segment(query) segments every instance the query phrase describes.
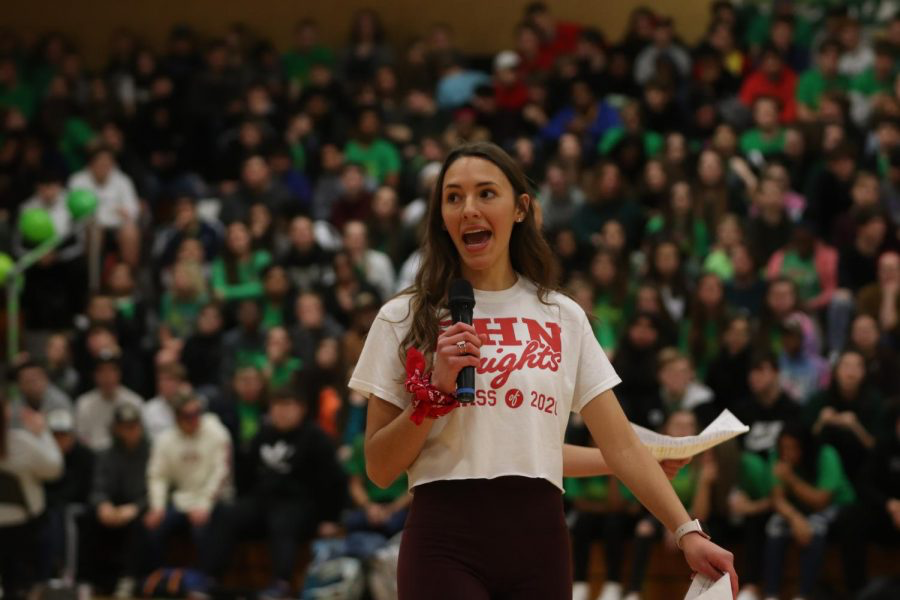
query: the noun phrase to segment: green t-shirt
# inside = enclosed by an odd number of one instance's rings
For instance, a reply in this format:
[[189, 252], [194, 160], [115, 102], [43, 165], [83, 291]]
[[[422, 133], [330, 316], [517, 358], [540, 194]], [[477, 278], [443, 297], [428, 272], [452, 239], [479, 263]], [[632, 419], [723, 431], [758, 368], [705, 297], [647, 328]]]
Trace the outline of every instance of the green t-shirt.
[[739, 488], [753, 500], [757, 500], [768, 497], [771, 493], [773, 486], [773, 476], [770, 464], [761, 456], [755, 453], [746, 451], [741, 454], [740, 461], [738, 483]]
[[592, 326], [596, 339], [604, 350], [610, 351], [615, 350], [617, 343], [623, 329], [626, 315], [624, 305], [616, 305], [610, 293], [602, 293], [597, 296], [593, 310]]
[[75, 171], [81, 169], [85, 163], [85, 154], [86, 148], [89, 142], [94, 139], [95, 133], [87, 122], [77, 117], [71, 117], [65, 122], [59, 144], [59, 148], [70, 171]]
[[379, 184], [384, 182], [385, 178], [390, 175], [399, 173], [401, 168], [401, 161], [399, 153], [391, 143], [382, 139], [377, 139], [365, 147], [355, 140], [348, 142], [345, 148], [345, 159], [347, 163], [358, 163], [364, 166], [366, 173], [371, 177], [377, 180]]
[[365, 466], [364, 443], [365, 437], [360, 434], [353, 443], [351, 456], [344, 465], [345, 470], [349, 475], [360, 477], [363, 481], [366, 492], [372, 502], [381, 503], [389, 503], [400, 497], [407, 492], [408, 486], [407, 475], [404, 473], [385, 489], [380, 488], [368, 479]]
[[748, 130], [741, 135], [739, 143], [741, 152], [745, 155], [757, 150], [765, 156], [782, 152], [785, 146], [785, 130], [780, 128], [774, 136], [766, 136], [760, 129], [753, 128]]
[[[744, 34], [745, 42], [752, 46], [761, 46], [769, 40], [772, 21], [772, 17], [769, 11], [761, 12], [759, 7], [754, 7], [750, 9], [756, 12], [750, 19]], [[813, 39], [817, 29], [812, 22], [797, 15], [794, 21], [794, 42], [797, 46], [809, 48], [812, 44]], [[769, 1], [761, 3], [766, 6], [771, 6]]]
[[823, 93], [833, 91], [847, 92], [851, 86], [850, 78], [845, 75], [839, 74], [831, 78], [826, 78], [818, 68], [811, 68], [804, 72], [797, 81], [795, 92], [795, 97], [798, 102], [817, 110], [819, 104], [819, 100]]
[[313, 66], [319, 64], [331, 67], [334, 63], [334, 54], [330, 49], [322, 45], [318, 45], [305, 52], [301, 52], [294, 50], [286, 52], [282, 57], [282, 69], [283, 73], [287, 79], [297, 81], [302, 84], [306, 83], [310, 71]]
[[253, 365], [263, 372], [270, 372], [268, 386], [270, 390], [275, 390], [289, 386], [295, 373], [299, 372], [302, 366], [302, 359], [295, 357], [290, 357], [280, 364], [272, 365], [265, 354], [258, 354], [253, 357]]
[[234, 360], [235, 368], [254, 367], [258, 369], [267, 364], [267, 358], [264, 352], [256, 349], [244, 348], [239, 348], [234, 355]]
[[263, 293], [261, 278], [262, 271], [271, 261], [271, 255], [266, 250], [257, 250], [251, 255], [250, 260], [240, 263], [237, 267], [237, 282], [233, 283], [228, 281], [226, 265], [222, 257], [217, 258], [212, 264], [211, 275], [213, 289], [227, 301], [260, 298]]
[[127, 321], [131, 321], [134, 319], [137, 307], [135, 300], [131, 297], [123, 297], [115, 300], [116, 311]]
[[288, 386], [292, 381], [294, 374], [300, 371], [302, 364], [301, 358], [291, 357], [280, 364], [272, 366], [271, 373], [269, 380], [269, 385], [270, 389], [276, 389]]
[[[604, 502], [608, 501], [610, 488], [609, 484], [610, 478], [607, 476], [594, 476], [596, 477], [573, 478], [564, 478], [563, 485], [567, 498], [571, 500], [584, 500], [596, 502]], [[634, 496], [626, 486], [619, 482], [618, 486], [620, 494], [623, 500], [630, 503], [637, 502]]]
[[[831, 445], [823, 444], [820, 449], [817, 465], [816, 481], [813, 485], [818, 489], [832, 492], [831, 505], [844, 506], [853, 503], [857, 497], [853, 487], [845, 473], [838, 453]], [[770, 452], [769, 463], [773, 484], [778, 484], [780, 480], [775, 476], [773, 468], [779, 457], [774, 450]], [[796, 499], [791, 498], [792, 503], [797, 503]]]
[[0, 107], [5, 108], [17, 108], [25, 117], [29, 121], [33, 115], [36, 102], [36, 95], [33, 87], [20, 81], [15, 87], [10, 88], [0, 87]]
[[263, 307], [262, 324], [262, 328], [265, 330], [284, 325], [284, 305], [280, 305], [266, 300]]
[[306, 151], [302, 143], [294, 143], [289, 146], [289, 149], [293, 167], [301, 172], [305, 172], [307, 159], [306, 156]]
[[851, 82], [850, 89], [860, 93], [867, 97], [880, 93], [892, 94], [894, 77], [893, 76], [886, 80], [881, 80], [877, 78], [874, 67], [870, 67], [857, 75]]
[[[722, 333], [718, 324], [715, 319], [707, 319], [704, 324], [702, 334], [704, 339], [703, 352], [703, 356], [691, 356], [695, 363], [696, 372], [699, 379], [705, 380], [709, 365], [719, 353], [719, 342]], [[691, 352], [690, 343], [690, 337], [692, 325], [692, 320], [689, 318], [685, 318], [680, 321], [679, 328], [679, 338], [678, 345], [680, 350], [688, 355]]]
[[203, 294], [194, 299], [178, 299], [169, 290], [162, 295], [160, 315], [162, 321], [174, 336], [180, 339], [185, 339], [193, 333], [196, 322], [202, 309], [208, 302], [207, 296]]
[[[599, 154], [606, 156], [626, 135], [625, 128], [621, 126], [617, 126], [611, 128], [605, 132], [598, 143], [597, 147]], [[644, 150], [648, 158], [660, 155], [664, 145], [664, 138], [658, 133], [651, 131], [645, 131], [642, 135]]]
[[801, 301], [805, 302], [819, 295], [821, 290], [818, 272], [816, 270], [813, 256], [807, 259], [802, 258], [794, 250], [789, 250], [785, 252], [783, 261], [781, 267], [780, 273], [793, 281], [797, 289], [798, 296]]
[[[690, 508], [697, 490], [698, 483], [699, 467], [693, 464], [688, 464], [680, 469], [670, 483], [672, 487], [682, 504]], [[636, 498], [631, 491], [626, 486], [627, 498]]]
[[249, 442], [255, 437], [259, 430], [261, 418], [261, 410], [259, 406], [255, 404], [246, 404], [241, 402], [237, 404], [239, 441], [242, 445]]
[[[705, 257], [709, 248], [709, 236], [707, 227], [704, 219], [693, 219], [690, 225], [690, 231], [686, 232], [690, 238], [679, 242], [680, 249], [688, 256], [697, 257]], [[645, 230], [646, 235], [651, 236], [660, 233], [665, 229], [666, 225], [665, 218], [661, 215], [654, 215], [647, 223]]]
[[680, 469], [671, 481], [671, 485], [682, 504], [687, 507], [691, 506], [697, 489], [699, 469], [695, 464], [688, 464]]
[[727, 252], [721, 249], [716, 249], [709, 254], [703, 263], [702, 269], [704, 273], [714, 273], [724, 282], [730, 281], [733, 277], [734, 273], [734, 269], [732, 261]]

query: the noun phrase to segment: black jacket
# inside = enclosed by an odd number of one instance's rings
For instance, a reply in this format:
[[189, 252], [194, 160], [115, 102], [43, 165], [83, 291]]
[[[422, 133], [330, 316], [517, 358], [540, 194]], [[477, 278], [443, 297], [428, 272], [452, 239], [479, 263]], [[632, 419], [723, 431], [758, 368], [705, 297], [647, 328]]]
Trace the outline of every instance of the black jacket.
[[874, 451], [865, 464], [862, 477], [860, 477], [862, 499], [874, 510], [884, 511], [886, 503], [889, 498], [900, 498], [900, 436], [895, 435], [888, 439], [882, 440], [876, 447]]
[[220, 331], [207, 335], [196, 333], [187, 339], [182, 352], [182, 360], [191, 383], [194, 387], [209, 386], [218, 386], [222, 384], [224, 379], [223, 360], [223, 335]]
[[146, 471], [150, 453], [150, 446], [145, 438], [134, 450], [129, 450], [117, 441], [108, 449], [100, 453], [97, 457], [90, 500], [94, 506], [107, 502], [117, 505], [134, 503], [143, 511], [147, 505]]
[[269, 424], [264, 424], [251, 445], [252, 466], [248, 473], [250, 480], [245, 488], [253, 495], [264, 501], [293, 501], [314, 506], [317, 517], [321, 520], [337, 520], [345, 502], [346, 481], [345, 476], [337, 460], [335, 449], [330, 439], [315, 423], [305, 420], [297, 429], [282, 432]]
[[70, 504], [79, 504], [87, 501], [90, 491], [90, 484], [95, 463], [93, 451], [77, 442], [69, 452], [64, 454], [64, 469], [63, 474], [60, 478], [46, 484], [45, 488], [47, 505], [53, 507], [60, 507]]
[[746, 397], [749, 393], [747, 385], [751, 359], [749, 346], [736, 354], [732, 354], [723, 349], [710, 364], [707, 371], [706, 383], [712, 390], [719, 407], [731, 409], [742, 398]]
[[772, 406], [764, 406], [751, 396], [747, 396], [736, 405], [733, 412], [738, 419], [750, 428], [749, 432], [740, 438], [745, 451], [756, 453], [767, 460], [769, 451], [775, 448], [778, 437], [786, 425], [800, 423], [802, 416], [802, 408], [782, 391]]

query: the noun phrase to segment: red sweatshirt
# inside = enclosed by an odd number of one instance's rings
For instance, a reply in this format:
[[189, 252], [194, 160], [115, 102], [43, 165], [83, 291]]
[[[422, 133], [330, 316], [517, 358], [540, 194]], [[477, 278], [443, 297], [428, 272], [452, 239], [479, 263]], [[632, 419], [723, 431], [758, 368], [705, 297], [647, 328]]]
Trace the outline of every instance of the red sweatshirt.
[[791, 69], [784, 67], [780, 77], [776, 80], [771, 80], [760, 71], [756, 71], [746, 78], [740, 90], [740, 99], [746, 106], [751, 107], [754, 101], [761, 96], [771, 96], [778, 99], [782, 108], [780, 115], [781, 123], [792, 123], [796, 118], [796, 106], [795, 99], [796, 75]]

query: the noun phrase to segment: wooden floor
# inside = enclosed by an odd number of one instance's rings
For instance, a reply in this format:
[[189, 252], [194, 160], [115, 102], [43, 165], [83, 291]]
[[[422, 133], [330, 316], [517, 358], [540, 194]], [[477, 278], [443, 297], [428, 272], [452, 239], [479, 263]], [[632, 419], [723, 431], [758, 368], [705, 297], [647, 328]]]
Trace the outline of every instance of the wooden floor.
[[[641, 600], [681, 600], [690, 585], [690, 571], [680, 552], [667, 551], [661, 544], [657, 544], [652, 551], [646, 580]], [[261, 542], [247, 542], [240, 545], [223, 583], [228, 589], [243, 590], [262, 590], [269, 584], [270, 563], [266, 544]], [[883, 575], [900, 576], [900, 552], [890, 552], [882, 548], [873, 548], [870, 552], [870, 576]], [[593, 547], [589, 572], [592, 599], [598, 595], [605, 580], [604, 558], [602, 545], [598, 543]], [[837, 549], [831, 545], [826, 556], [823, 578], [832, 589], [842, 589], [842, 571]], [[793, 552], [789, 554], [783, 593], [788, 594], [794, 590], [797, 577], [797, 556]], [[295, 583], [298, 588], [302, 583], [303, 572], [310, 558], [307, 547], [298, 558], [295, 574]], [[627, 580], [631, 567], [631, 543], [626, 543], [625, 549], [624, 574]], [[190, 561], [190, 551], [182, 546], [176, 554], [177, 562]], [[733, 548], [739, 575], [742, 562], [742, 547]]]
[[[690, 586], [690, 570], [680, 552], [667, 551], [658, 543], [652, 552], [641, 600], [681, 600]], [[900, 577], [900, 551], [890, 552], [884, 548], [874, 547], [869, 552], [869, 577], [891, 575]], [[843, 572], [837, 548], [832, 544], [828, 549], [822, 575], [822, 579], [831, 590], [843, 590]], [[598, 544], [593, 547], [589, 573], [592, 600], [598, 595], [606, 578], [602, 545]], [[785, 579], [782, 591], [785, 597], [794, 597], [789, 593], [794, 592], [798, 574], [797, 552], [789, 552], [785, 573]], [[626, 580], [631, 571], [631, 545], [626, 543], [624, 573]], [[740, 578], [740, 567], [743, 563], [743, 552], [741, 547], [730, 548], [735, 554], [735, 562]]]

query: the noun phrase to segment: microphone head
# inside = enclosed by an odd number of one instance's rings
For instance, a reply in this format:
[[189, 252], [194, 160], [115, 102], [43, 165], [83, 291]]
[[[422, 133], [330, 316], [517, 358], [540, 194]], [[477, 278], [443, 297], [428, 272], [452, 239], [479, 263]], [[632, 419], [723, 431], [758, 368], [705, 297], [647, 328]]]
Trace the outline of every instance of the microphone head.
[[471, 284], [467, 279], [459, 278], [451, 281], [448, 294], [448, 301], [450, 306], [459, 305], [463, 305], [474, 306], [475, 302], [473, 289]]

